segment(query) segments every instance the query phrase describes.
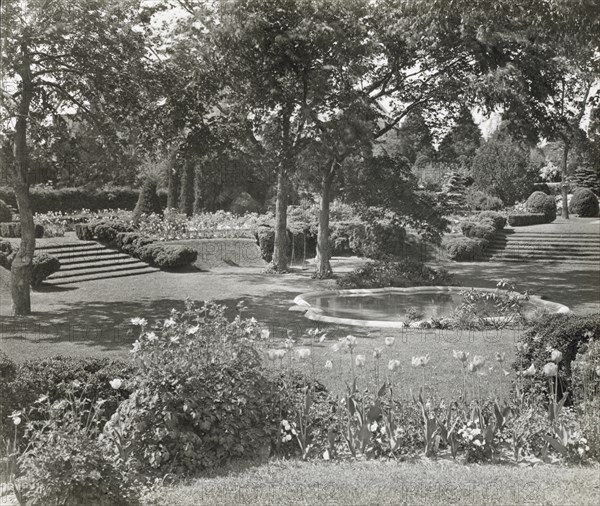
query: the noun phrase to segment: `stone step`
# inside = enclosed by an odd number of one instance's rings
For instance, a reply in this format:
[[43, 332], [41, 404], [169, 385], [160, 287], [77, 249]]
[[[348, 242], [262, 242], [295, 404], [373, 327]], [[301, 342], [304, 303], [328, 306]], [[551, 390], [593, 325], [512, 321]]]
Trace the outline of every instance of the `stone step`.
[[510, 251], [535, 254], [538, 253], [552, 255], [594, 256], [600, 256], [600, 250], [596, 249], [590, 249], [588, 250], [576, 248], [538, 248], [527, 246], [516, 246], [510, 245], [504, 248], [492, 245], [487, 248], [487, 251], [496, 251], [494, 252]]
[[102, 246], [97, 246], [95, 247], [77, 247], [56, 249], [52, 248], [42, 249], [36, 249], [36, 251], [40, 251], [51, 255], [59, 257], [64, 256], [71, 256], [84, 255], [92, 253], [108, 251], [106, 252], [117, 252], [117, 250], [110, 249]]
[[96, 280], [118, 278], [141, 275], [152, 274], [161, 270], [145, 265], [145, 268], [136, 269], [132, 269], [121, 271], [109, 271], [102, 273], [73, 276], [73, 277], [59, 278], [49, 277], [44, 283], [51, 285], [64, 285]]
[[67, 256], [57, 257], [63, 265], [85, 263], [90, 263], [106, 261], [110, 260], [115, 261], [123, 260], [133, 258], [125, 253], [113, 252], [109, 253], [102, 253], [93, 255], [85, 256]]
[[71, 271], [94, 268], [107, 267], [117, 267], [119, 266], [141, 264], [148, 265], [132, 257], [125, 256], [124, 258], [98, 260], [91, 262], [71, 262], [65, 263], [61, 262], [61, 267], [60, 272]]
[[86, 276], [98, 274], [111, 273], [122, 271], [126, 271], [150, 268], [156, 270], [160, 269], [151, 268], [149, 265], [139, 261], [130, 264], [118, 266], [113, 265], [101, 266], [96, 266], [93, 264], [74, 270], [72, 269], [64, 271], [62, 269], [49, 277], [48, 279], [57, 279], [68, 278], [78, 276]]

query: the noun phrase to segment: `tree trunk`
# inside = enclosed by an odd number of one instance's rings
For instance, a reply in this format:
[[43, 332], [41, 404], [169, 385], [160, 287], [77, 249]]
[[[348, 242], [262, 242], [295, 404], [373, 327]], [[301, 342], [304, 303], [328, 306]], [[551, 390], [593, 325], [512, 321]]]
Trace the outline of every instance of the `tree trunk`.
[[329, 229], [330, 203], [332, 195], [333, 170], [323, 173], [322, 182], [322, 187], [317, 243], [316, 269], [314, 277], [319, 279], [323, 279], [331, 277], [332, 271], [330, 264], [330, 257], [331, 251], [329, 239]]
[[15, 129], [14, 152], [14, 163], [12, 167], [12, 181], [20, 217], [21, 227], [21, 237], [20, 248], [12, 263], [11, 270], [12, 315], [26, 315], [31, 313], [30, 284], [33, 258], [35, 250], [35, 230], [31, 205], [29, 195], [29, 187], [27, 179], [27, 136], [28, 118], [33, 91], [28, 50], [27, 46], [23, 45], [22, 65], [19, 72], [22, 82], [22, 92]]
[[288, 267], [287, 248], [287, 207], [288, 203], [287, 186], [287, 177], [285, 173], [286, 168], [282, 164], [279, 168], [277, 178], [276, 213], [275, 220], [276, 220], [275, 229], [273, 261], [273, 267], [278, 272], [286, 272]]
[[181, 186], [179, 206], [179, 211], [189, 216], [193, 214], [195, 191], [195, 164], [191, 161], [186, 161], [184, 165], [181, 181]]
[[569, 219], [568, 202], [568, 184], [567, 180], [568, 174], [568, 168], [567, 164], [569, 148], [569, 144], [565, 140], [564, 144], [562, 165], [561, 182], [562, 208], [562, 218]]
[[177, 168], [177, 156], [179, 144], [176, 144], [176, 147], [174, 147], [169, 159], [169, 164], [167, 168], [168, 172], [168, 181], [167, 204], [167, 209], [178, 209], [179, 183], [179, 174]]

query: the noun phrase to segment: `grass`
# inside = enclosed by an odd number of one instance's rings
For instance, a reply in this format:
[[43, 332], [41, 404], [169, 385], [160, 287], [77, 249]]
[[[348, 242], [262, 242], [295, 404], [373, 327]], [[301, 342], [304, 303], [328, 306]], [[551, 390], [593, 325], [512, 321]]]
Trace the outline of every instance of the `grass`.
[[297, 461], [279, 461], [252, 468], [231, 469], [227, 476], [215, 475], [186, 483], [159, 488], [147, 502], [151, 505], [189, 506], [204, 505], [341, 505], [408, 505], [419, 504], [431, 506], [464, 505], [576, 505], [584, 506], [598, 504], [600, 500], [600, 487], [597, 467], [581, 467], [543, 466], [533, 467], [466, 465], [449, 461], [424, 461], [416, 463], [381, 462], [377, 461], [326, 463], [315, 464]]

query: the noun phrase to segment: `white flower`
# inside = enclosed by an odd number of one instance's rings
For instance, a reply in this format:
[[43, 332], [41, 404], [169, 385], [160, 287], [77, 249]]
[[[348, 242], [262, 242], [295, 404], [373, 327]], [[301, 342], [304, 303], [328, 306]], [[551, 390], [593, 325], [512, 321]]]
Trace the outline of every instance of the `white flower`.
[[473, 444], [478, 447], [481, 446], [481, 442], [479, 440], [475, 440], [474, 439]]
[[174, 319], [173, 318], [169, 318], [164, 322], [163, 327], [165, 328], [169, 328], [175, 325], [176, 323]]
[[171, 336], [170, 341], [173, 343], [177, 343], [179, 341], [180, 337], [179, 335], [174, 335], [176, 336]]
[[553, 362], [548, 362], [548, 363], [544, 365], [543, 370], [544, 375], [548, 377], [552, 377], [557, 376], [558, 372], [558, 366]]
[[135, 317], [130, 320], [132, 324], [137, 326], [141, 326], [143, 327], [147, 325], [147, 320], [143, 318]]
[[426, 354], [428, 355], [417, 357], [412, 357], [412, 358], [411, 362], [413, 367], [424, 367], [428, 364], [430, 359], [429, 354]]
[[48, 401], [48, 395], [43, 395], [39, 397], [34, 403], [41, 403], [46, 401], [47, 399]]
[[154, 342], [158, 340], [158, 339], [157, 335], [154, 332], [150, 332], [146, 334], [146, 337], [150, 342]]
[[113, 389], [118, 390], [121, 388], [123, 381], [119, 378], [115, 378], [109, 382], [110, 384]]
[[13, 416], [13, 421], [14, 425], [18, 426], [21, 422], [21, 417], [17, 416], [15, 416], [14, 418]]
[[388, 365], [388, 369], [393, 372], [393, 371], [397, 370], [400, 366], [401, 365], [399, 360], [395, 359], [393, 359], [389, 361]]
[[505, 353], [496, 352], [496, 360], [500, 363], [504, 362], [505, 360]]
[[327, 360], [325, 363], [324, 367], [327, 369], [331, 369], [333, 368], [333, 364], [331, 360]]
[[199, 325], [195, 325], [197, 326], [189, 327], [186, 332], [187, 335], [196, 334], [200, 328], [200, 326]]
[[322, 335], [319, 339], [319, 343], [321, 343], [326, 339], [327, 335], [328, 334], [322, 334]]
[[523, 375], [528, 376], [534, 376], [536, 372], [536, 368], [535, 368], [534, 364], [531, 364], [529, 368], [522, 373]]
[[325, 451], [323, 453], [323, 459], [327, 461], [331, 459], [330, 458], [329, 452], [326, 448]]
[[81, 382], [79, 380], [75, 380], [72, 382], [72, 386], [76, 389], [77, 389], [81, 387]]
[[377, 422], [375, 421], [371, 424], [370, 428], [371, 432], [375, 432], [377, 430], [378, 426]]
[[389, 347], [393, 345], [395, 340], [395, 338], [391, 336], [387, 336], [389, 337], [385, 337], [385, 345]]
[[292, 440], [292, 436], [293, 435], [289, 434], [285, 436], [285, 440], [287, 441], [291, 441]]
[[269, 360], [274, 361], [277, 357], [277, 351], [279, 350], [272, 350], [272, 349], [267, 351], [267, 355]]
[[262, 329], [261, 332], [261, 337], [266, 340], [270, 338], [270, 331], [267, 329]]
[[349, 335], [344, 338], [344, 344], [348, 349], [352, 350], [356, 345], [356, 337], [351, 335]]
[[355, 365], [360, 368], [364, 367], [365, 363], [366, 363], [366, 359], [365, 355], [357, 355], [355, 358]]
[[563, 356], [563, 354], [558, 350], [554, 349], [551, 353], [551, 360], [557, 364], [562, 360]]
[[469, 354], [468, 352], [453, 350], [453, 357], [457, 359], [464, 363], [465, 362], [468, 360]]
[[296, 351], [297, 355], [300, 360], [304, 360], [310, 357], [311, 353], [311, 350], [307, 348], [301, 348], [297, 350]]
[[584, 452], [584, 449], [580, 447], [577, 450], [578, 453], [580, 457], [583, 456]]

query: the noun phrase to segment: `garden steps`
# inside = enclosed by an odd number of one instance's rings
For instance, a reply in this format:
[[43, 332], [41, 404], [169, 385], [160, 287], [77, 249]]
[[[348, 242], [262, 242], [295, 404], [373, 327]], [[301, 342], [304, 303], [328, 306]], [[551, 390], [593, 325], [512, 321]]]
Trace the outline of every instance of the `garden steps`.
[[591, 232], [574, 232], [570, 233], [563, 231], [555, 233], [529, 231], [520, 231], [516, 229], [508, 229], [498, 234], [490, 243], [486, 250], [486, 257], [491, 261], [534, 262], [538, 261], [549, 262], [556, 262], [580, 264], [594, 264], [600, 268], [600, 227], [599, 233]]
[[59, 244], [53, 243], [36, 248], [37, 254], [47, 254], [57, 257], [61, 263], [61, 269], [46, 279], [45, 283], [49, 285], [64, 285], [100, 279], [118, 278], [152, 273], [160, 270], [122, 252], [104, 246], [94, 241], [86, 241], [70, 240]]

